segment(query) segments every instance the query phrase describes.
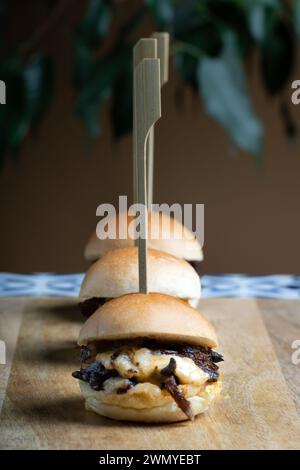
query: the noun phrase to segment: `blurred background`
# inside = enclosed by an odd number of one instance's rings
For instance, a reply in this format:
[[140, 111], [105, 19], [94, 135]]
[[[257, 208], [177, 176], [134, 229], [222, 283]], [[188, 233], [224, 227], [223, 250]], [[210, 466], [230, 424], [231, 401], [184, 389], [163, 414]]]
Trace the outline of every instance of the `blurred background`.
[[0, 271], [19, 272], [78, 272], [88, 267], [83, 258], [83, 247], [97, 223], [96, 208], [102, 202], [117, 203], [120, 194], [132, 195], [131, 47], [141, 36], [149, 36], [155, 31], [169, 31], [171, 35], [171, 53], [169, 81], [162, 92], [162, 118], [156, 126], [155, 157], [154, 202], [205, 203], [205, 238], [203, 271], [207, 273], [240, 272], [253, 274], [286, 273], [300, 274], [299, 242], [300, 238], [300, 160], [298, 132], [300, 125], [300, 108], [291, 103], [291, 82], [300, 78], [298, 39], [300, 31], [300, 2], [267, 0], [185, 0], [126, 0], [120, 1], [76, 0], [0, 0], [1, 52], [0, 79], [6, 83], [6, 105], [0, 105]]

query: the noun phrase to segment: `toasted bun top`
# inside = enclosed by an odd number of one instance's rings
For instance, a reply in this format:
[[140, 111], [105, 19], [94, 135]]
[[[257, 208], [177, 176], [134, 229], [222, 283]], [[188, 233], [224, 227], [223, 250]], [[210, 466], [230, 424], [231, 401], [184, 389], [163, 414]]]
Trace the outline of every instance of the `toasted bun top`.
[[217, 346], [217, 338], [213, 327], [203, 315], [183, 301], [167, 295], [155, 293], [143, 294], [138, 293], [125, 295], [109, 301], [99, 308], [84, 324], [79, 335], [79, 345], [86, 345], [92, 341], [129, 339], [140, 338], [151, 338], [166, 341], [184, 342], [188, 344], [195, 344], [213, 348]]
[[[175, 219], [161, 212], [150, 212], [148, 219], [148, 247], [159, 250], [187, 260], [200, 261], [204, 258], [201, 246], [196, 238], [191, 231]], [[106, 239], [102, 240], [98, 238], [96, 232], [93, 232], [84, 250], [84, 255], [87, 260], [93, 261], [98, 259], [109, 251], [134, 245], [134, 240], [129, 237], [127, 232], [127, 238]], [[119, 232], [119, 227], [122, 222], [127, 219], [127, 225], [134, 221], [134, 216], [122, 213], [115, 216], [111, 216], [106, 219], [108, 224], [115, 224], [117, 235]], [[169, 224], [170, 226], [170, 235], [169, 232]]]
[[[103, 297], [107, 298], [116, 297], [130, 293], [137, 293], [139, 289], [138, 272], [138, 251], [137, 247], [128, 247], [108, 252], [91, 266], [84, 277], [79, 296], [82, 301], [92, 297]], [[148, 249], [148, 255], [147, 272], [149, 292], [160, 292], [185, 299], [199, 299], [201, 291], [200, 278], [196, 272], [189, 263], [184, 260], [156, 250]]]

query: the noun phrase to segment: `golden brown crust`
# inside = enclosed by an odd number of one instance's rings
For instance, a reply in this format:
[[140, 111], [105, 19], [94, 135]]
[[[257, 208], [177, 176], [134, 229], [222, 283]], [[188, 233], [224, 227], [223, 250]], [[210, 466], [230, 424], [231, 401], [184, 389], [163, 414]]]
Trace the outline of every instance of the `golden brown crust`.
[[[198, 241], [193, 235], [189, 229], [173, 218], [165, 214], [160, 213], [150, 213], [148, 221], [149, 232], [148, 247], [154, 249], [169, 253], [180, 258], [188, 260], [201, 261], [203, 257], [202, 249]], [[130, 238], [122, 239], [106, 239], [102, 240], [97, 237], [96, 232], [93, 232], [85, 248], [84, 253], [85, 258], [90, 261], [95, 261], [109, 251], [134, 245], [134, 241]], [[170, 220], [171, 237], [167, 238], [167, 234], [166, 230], [168, 226]], [[151, 239], [151, 232], [154, 227], [157, 231], [157, 235]], [[127, 223], [130, 224], [135, 217], [127, 215]], [[119, 215], [116, 216], [116, 228], [118, 234], [119, 219]]]
[[79, 345], [85, 345], [94, 340], [132, 339], [137, 337], [152, 338], [167, 341], [176, 341], [205, 346], [212, 348], [217, 347], [217, 338], [213, 327], [201, 313], [191, 307], [185, 302], [164, 294], [151, 293], [147, 294], [128, 294], [109, 301], [97, 310], [86, 322], [80, 331], [79, 340]]
[[[118, 297], [125, 294], [138, 292], [138, 252], [137, 247], [128, 247], [108, 252], [91, 266], [84, 277], [79, 296], [81, 301], [94, 297], [109, 298]], [[189, 263], [184, 260], [156, 250], [148, 249], [148, 288], [149, 292], [159, 292], [188, 300], [197, 300], [200, 298], [201, 290], [200, 278], [196, 272]]]

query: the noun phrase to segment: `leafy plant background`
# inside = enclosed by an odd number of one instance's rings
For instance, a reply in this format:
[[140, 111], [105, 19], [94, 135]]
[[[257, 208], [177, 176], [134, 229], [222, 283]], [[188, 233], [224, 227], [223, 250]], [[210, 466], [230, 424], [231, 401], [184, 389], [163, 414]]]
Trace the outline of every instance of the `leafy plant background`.
[[[278, 110], [282, 119], [287, 138], [292, 139], [297, 135], [297, 130], [290, 104], [290, 85], [291, 75], [296, 58], [297, 44], [300, 33], [300, 0], [142, 0], [132, 15], [124, 21], [120, 21], [113, 43], [106, 46], [107, 38], [116, 18], [120, 17], [120, 9], [125, 0], [88, 0], [82, 18], [73, 34], [73, 67], [70, 74], [75, 96], [73, 112], [81, 119], [89, 137], [93, 139], [101, 136], [101, 109], [106, 100], [111, 100], [111, 124], [116, 140], [132, 131], [132, 46], [138, 38], [139, 25], [151, 14], [154, 30], [169, 31], [171, 35], [171, 59], [182, 85], [187, 86], [202, 100], [207, 113], [225, 128], [233, 145], [249, 152], [257, 158], [261, 157], [263, 148], [263, 124], [257, 115], [247, 89], [247, 79], [253, 66], [255, 53], [259, 58], [261, 85], [272, 99], [278, 99]], [[9, 0], [0, 0], [0, 79], [6, 83], [6, 105], [0, 105], [0, 165], [6, 155], [14, 157], [18, 155], [25, 138], [38, 127], [55, 97], [55, 57], [48, 57], [43, 53], [42, 40], [56, 22], [64, 19], [72, 5], [72, 0], [45, 1], [47, 8], [45, 20], [35, 32], [22, 43], [8, 48], [5, 39], [6, 16], [9, 12]]]

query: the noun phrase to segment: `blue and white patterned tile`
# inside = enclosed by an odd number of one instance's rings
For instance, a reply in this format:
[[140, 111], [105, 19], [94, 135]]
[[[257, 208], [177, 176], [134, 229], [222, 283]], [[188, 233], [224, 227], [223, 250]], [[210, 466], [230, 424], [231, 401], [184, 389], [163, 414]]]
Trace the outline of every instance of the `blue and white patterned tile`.
[[[247, 298], [251, 297], [262, 298], [293, 299], [300, 299], [300, 276], [286, 275], [254, 276], [250, 276], [239, 274], [225, 274], [221, 275], [206, 275], [202, 276], [202, 294], [203, 298], [215, 298], [219, 297], [236, 298]], [[82, 273], [65, 275], [48, 273], [24, 274], [4, 273], [0, 273], [0, 296], [78, 296], [81, 283], [84, 275]]]
[[68, 274], [64, 275], [47, 273], [25, 274], [0, 273], [0, 296], [78, 296], [81, 283], [84, 275], [82, 273], [78, 274]]
[[300, 276], [286, 275], [254, 276], [250, 276], [239, 274], [227, 274], [215, 276], [207, 275], [202, 277], [203, 293], [204, 298], [216, 297], [247, 298], [251, 297], [262, 298], [295, 299], [300, 299]]

